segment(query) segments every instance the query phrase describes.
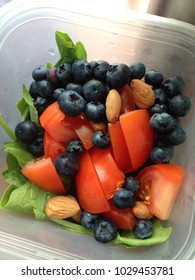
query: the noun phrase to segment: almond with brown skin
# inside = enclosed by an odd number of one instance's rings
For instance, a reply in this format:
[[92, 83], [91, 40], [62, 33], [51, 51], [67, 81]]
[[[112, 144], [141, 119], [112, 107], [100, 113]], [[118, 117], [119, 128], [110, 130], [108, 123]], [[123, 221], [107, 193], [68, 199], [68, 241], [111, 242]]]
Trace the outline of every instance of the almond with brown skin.
[[69, 195], [65, 196], [56, 196], [48, 200], [46, 204], [45, 212], [48, 217], [53, 218], [60, 219], [64, 219], [69, 218], [75, 215], [80, 211], [80, 207], [77, 201], [73, 196]]
[[153, 105], [154, 105], [155, 101], [155, 95], [153, 91], [151, 86], [147, 84], [142, 80], [137, 79], [133, 79], [131, 82], [131, 86], [130, 84], [133, 94], [135, 103], [138, 108], [143, 109], [147, 109]]
[[150, 212], [146, 204], [142, 201], [136, 201], [132, 209], [133, 212], [136, 218], [137, 217], [139, 219], [151, 219], [153, 216]]
[[114, 89], [110, 90], [107, 96], [106, 101], [106, 115], [108, 122], [113, 123], [117, 121], [120, 115], [121, 109], [121, 100], [120, 95], [118, 91]]
[[106, 124], [103, 122], [95, 122], [91, 120], [90, 119], [90, 123], [94, 130], [95, 131], [100, 131], [98, 130], [106, 131], [107, 129]]

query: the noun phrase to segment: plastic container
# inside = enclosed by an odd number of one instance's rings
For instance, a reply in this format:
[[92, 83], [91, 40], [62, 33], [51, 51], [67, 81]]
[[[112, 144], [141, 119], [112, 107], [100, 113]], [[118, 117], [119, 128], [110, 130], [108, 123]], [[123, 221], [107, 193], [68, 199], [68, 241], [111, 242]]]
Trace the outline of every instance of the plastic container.
[[[13, 129], [19, 118], [19, 113], [15, 108], [15, 104], [21, 95], [21, 90], [23, 82], [28, 87], [31, 82], [31, 72], [34, 67], [40, 64], [45, 64], [49, 61], [56, 62], [58, 58], [58, 53], [55, 41], [54, 32], [58, 30], [69, 33], [74, 41], [82, 41], [86, 47], [88, 54], [88, 60], [106, 59], [111, 62], [122, 62], [130, 64], [136, 61], [142, 61], [146, 65], [148, 70], [154, 68], [162, 72], [166, 77], [176, 74], [182, 76], [186, 83], [186, 94], [189, 95], [194, 106], [195, 70], [195, 31], [194, 26], [177, 21], [149, 15], [140, 15], [121, 9], [114, 9], [108, 14], [97, 7], [86, 6], [77, 4], [73, 1], [46, 1], [14, 1], [0, 9], [0, 112]], [[71, 232], [53, 223], [35, 220], [33, 217], [0, 211], [0, 259], [133, 259], [193, 259], [195, 255], [195, 159], [195, 131], [193, 123], [195, 122], [195, 110], [193, 105], [190, 113], [182, 120], [182, 124], [187, 134], [187, 142], [176, 149], [174, 161], [185, 168], [187, 175], [167, 225], [173, 226], [173, 231], [169, 240], [163, 244], [135, 249], [128, 249], [112, 244], [104, 245], [97, 242], [92, 237]], [[1, 150], [0, 157], [0, 165], [1, 173], [5, 166], [5, 157]], [[10, 139], [0, 130], [0, 145]], [[0, 188], [1, 195], [6, 186], [1, 175]]]

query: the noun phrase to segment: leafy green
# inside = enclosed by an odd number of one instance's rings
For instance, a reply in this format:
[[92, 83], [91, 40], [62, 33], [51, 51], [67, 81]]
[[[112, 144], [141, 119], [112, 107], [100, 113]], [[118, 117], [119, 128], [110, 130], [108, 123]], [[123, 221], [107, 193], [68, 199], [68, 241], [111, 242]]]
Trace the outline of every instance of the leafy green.
[[13, 132], [5, 121], [1, 114], [0, 115], [0, 125], [11, 139], [14, 141], [16, 140], [16, 137], [14, 132]]

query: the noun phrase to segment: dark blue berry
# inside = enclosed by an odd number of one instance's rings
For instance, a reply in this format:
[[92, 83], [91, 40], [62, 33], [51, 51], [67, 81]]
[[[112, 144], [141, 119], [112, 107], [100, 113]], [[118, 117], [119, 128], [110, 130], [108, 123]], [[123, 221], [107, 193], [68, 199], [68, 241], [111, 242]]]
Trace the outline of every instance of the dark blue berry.
[[77, 156], [75, 156], [69, 153], [65, 152], [61, 154], [55, 159], [55, 160], [54, 164], [56, 169], [58, 173], [61, 177], [67, 177], [67, 176], [71, 177], [75, 177], [77, 173], [79, 170], [79, 162]]
[[92, 68], [93, 70], [94, 77], [97, 79], [105, 82], [106, 80], [106, 74], [108, 70], [109, 66], [109, 63], [108, 62], [103, 60], [99, 60], [94, 63]]
[[151, 237], [153, 233], [153, 225], [151, 221], [149, 220], [139, 220], [134, 227], [133, 232], [136, 237], [140, 239], [146, 239]]
[[148, 70], [150, 71], [146, 72], [145, 77], [145, 82], [148, 84], [153, 86], [154, 87], [159, 87], [163, 81], [164, 77], [163, 76], [159, 71], [153, 70]]
[[44, 149], [43, 136], [39, 136], [37, 137], [33, 140], [33, 141], [28, 144], [28, 148], [30, 152], [31, 152], [33, 156], [38, 157], [42, 157], [44, 154]]
[[37, 111], [39, 116], [43, 113], [43, 112], [50, 104], [47, 99], [46, 99], [42, 97], [38, 96], [34, 101], [34, 107], [35, 107]]
[[41, 65], [37, 67], [32, 71], [32, 76], [35, 81], [43, 80], [46, 79], [47, 75], [47, 68], [45, 66]]
[[51, 98], [53, 94], [54, 88], [53, 84], [50, 82], [46, 80], [39, 80], [41, 81], [37, 81], [37, 92], [41, 97], [46, 98]]
[[32, 98], [34, 99], [39, 95], [37, 91], [37, 85], [36, 81], [34, 81], [30, 84], [29, 91], [29, 92]]
[[165, 104], [167, 100], [167, 97], [165, 91], [161, 88], [155, 88], [153, 91], [155, 95], [155, 103], [160, 104]]
[[83, 96], [80, 95], [75, 91], [68, 90], [63, 92], [59, 95], [58, 100], [59, 107], [63, 113], [73, 117], [74, 116], [76, 116], [80, 114], [84, 111], [86, 101], [81, 97]]
[[185, 132], [182, 128], [178, 126], [174, 126], [167, 134], [166, 132], [166, 139], [170, 144], [171, 145], [179, 145], [185, 142], [185, 141], [187, 137]]
[[107, 243], [115, 239], [117, 235], [117, 228], [115, 224], [112, 220], [106, 219], [101, 219], [97, 221], [94, 228], [94, 236], [95, 240], [101, 243]]
[[69, 141], [66, 147], [66, 151], [71, 154], [76, 155], [78, 155], [84, 151], [84, 148], [82, 143], [80, 139], [73, 139]]
[[57, 67], [56, 74], [57, 79], [63, 84], [68, 84], [66, 83], [70, 82], [72, 75], [72, 65], [68, 63], [64, 63], [62, 64]]
[[122, 209], [135, 206], [134, 205], [135, 200], [134, 196], [134, 193], [131, 191], [125, 188], [120, 188], [114, 193], [113, 198], [113, 202], [116, 207]]
[[150, 156], [150, 160], [151, 158], [152, 162], [160, 164], [158, 163], [169, 163], [172, 159], [174, 155], [174, 148], [171, 146], [165, 146], [163, 147], [154, 147], [151, 151]]
[[55, 67], [51, 67], [53, 68], [48, 69], [47, 74], [47, 80], [53, 84], [58, 84], [59, 82], [59, 81], [56, 75], [57, 68]]
[[108, 70], [106, 74], [106, 81], [110, 89], [115, 89], [119, 90], [121, 88], [126, 84], [128, 83], [131, 76], [131, 72], [129, 68], [126, 64], [120, 63], [116, 63], [110, 65]]
[[91, 79], [84, 84], [83, 89], [83, 93], [82, 95], [86, 101], [90, 102], [91, 101], [95, 101], [104, 102], [106, 98], [107, 94], [107, 89], [105, 85], [100, 81], [95, 79]]
[[163, 87], [165, 91], [169, 97], [172, 97], [179, 94], [183, 94], [184, 90], [184, 82], [182, 78], [178, 76], [174, 76], [170, 78], [169, 78], [163, 83]]
[[149, 123], [149, 125], [153, 128], [158, 132], [160, 133], [164, 133], [171, 129], [175, 123], [175, 121], [174, 117], [169, 114], [165, 112], [163, 113], [156, 113], [151, 116]]
[[53, 93], [53, 97], [55, 101], [56, 100], [57, 101], [60, 95], [65, 92], [65, 89], [63, 88], [56, 88]]
[[83, 84], [90, 79], [91, 79], [92, 75], [92, 68], [89, 62], [84, 59], [78, 59], [74, 61], [72, 65], [72, 74], [75, 82], [81, 84], [79, 83]]
[[154, 105], [149, 108], [149, 113], [151, 116], [156, 113], [159, 113], [168, 112], [167, 106], [164, 104], [155, 103]]
[[92, 102], [87, 103], [85, 108], [85, 112], [87, 116], [88, 116], [90, 120], [97, 122], [102, 121], [104, 121], [106, 117], [106, 109], [104, 104], [100, 102], [90, 101]]
[[129, 66], [131, 74], [131, 79], [142, 79], [144, 76], [146, 72], [146, 68], [144, 64], [141, 62], [136, 62], [138, 63], [134, 63]]
[[123, 187], [128, 190], [134, 193], [138, 190], [139, 186], [139, 182], [136, 178], [132, 176], [127, 176], [129, 177], [126, 177], [124, 184], [124, 186]]
[[83, 90], [83, 86], [79, 84], [73, 83], [69, 83], [65, 86], [65, 90], [71, 90], [75, 91], [81, 95], [82, 97]]
[[99, 131], [94, 132], [92, 139], [93, 144], [99, 148], [101, 149], [105, 149], [109, 147], [110, 145], [111, 144], [109, 135], [107, 131], [97, 130]]
[[180, 94], [171, 98], [169, 102], [169, 108], [172, 114], [176, 115], [178, 117], [182, 117], [188, 114], [191, 108], [191, 102], [189, 97], [185, 95], [181, 94]]
[[86, 228], [89, 229], [94, 229], [95, 226], [98, 220], [102, 219], [102, 215], [100, 214], [93, 214], [86, 211], [83, 211], [81, 215], [81, 220], [80, 220], [82, 225]]
[[30, 121], [23, 121], [19, 123], [18, 123], [15, 129], [15, 132], [16, 138], [22, 142], [30, 142], [36, 138], [38, 134], [38, 128], [36, 124], [34, 122]]

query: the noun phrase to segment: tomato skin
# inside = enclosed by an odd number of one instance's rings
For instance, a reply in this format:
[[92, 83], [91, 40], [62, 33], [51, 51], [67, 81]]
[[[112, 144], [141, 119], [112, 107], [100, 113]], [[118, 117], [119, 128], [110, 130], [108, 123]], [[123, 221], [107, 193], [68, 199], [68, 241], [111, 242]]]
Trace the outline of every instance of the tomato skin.
[[115, 207], [112, 201], [113, 200], [110, 200], [110, 204], [111, 210], [103, 213], [103, 216], [106, 218], [113, 220], [116, 225], [117, 228], [119, 229], [128, 230], [132, 230], [134, 227], [137, 221], [133, 213], [131, 208], [120, 209]]
[[50, 158], [43, 158], [34, 162], [28, 162], [21, 170], [22, 174], [26, 177], [32, 182], [41, 188], [47, 191], [57, 194], [65, 195], [66, 193], [65, 188]]
[[126, 143], [131, 161], [132, 166], [134, 171], [135, 171], [139, 168], [148, 160], [150, 153], [151, 150], [153, 146], [154, 137], [153, 134], [153, 130], [149, 126], [150, 115], [146, 109], [138, 109], [127, 113], [120, 116], [120, 122]]
[[44, 112], [41, 115], [39, 119], [42, 126], [50, 135], [55, 141], [64, 144], [66, 144], [71, 140], [79, 137], [77, 135], [75, 132], [68, 121], [64, 113], [59, 109], [58, 102], [56, 101], [46, 108]]
[[129, 112], [135, 110], [136, 108], [134, 100], [134, 97], [131, 89], [129, 85], [126, 84], [126, 85], [122, 87], [119, 91], [121, 99], [121, 114]]
[[81, 208], [90, 213], [99, 213], [111, 210], [108, 202], [104, 194], [99, 180], [94, 167], [92, 160], [88, 151], [86, 150], [79, 156], [80, 168], [78, 173], [76, 177], [76, 190], [79, 202]]
[[130, 157], [128, 151], [128, 150], [124, 136], [122, 130], [119, 120], [114, 123], [109, 123], [108, 126], [108, 130], [111, 142], [112, 150], [114, 158], [118, 167], [125, 173], [133, 171], [133, 170]]
[[162, 220], [166, 220], [168, 219], [177, 196], [182, 184], [185, 174], [184, 169], [180, 166], [172, 164], [156, 164], [144, 168], [138, 173], [137, 178], [140, 182], [140, 186], [138, 191], [136, 195], [139, 199], [144, 200], [148, 207], [148, 208], [152, 214]]
[[110, 199], [113, 195], [117, 189], [123, 185], [125, 179], [125, 175], [124, 174], [117, 166], [110, 151], [110, 149], [100, 149], [96, 147], [93, 147], [90, 151], [90, 155], [95, 169], [99, 180], [106, 199]]
[[66, 151], [66, 145], [58, 142], [53, 139], [47, 132], [48, 131], [45, 131], [44, 136], [44, 154], [45, 158], [51, 158], [53, 164], [57, 156]]

